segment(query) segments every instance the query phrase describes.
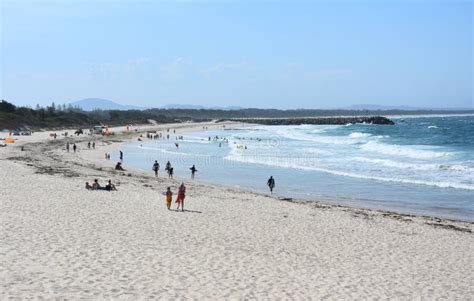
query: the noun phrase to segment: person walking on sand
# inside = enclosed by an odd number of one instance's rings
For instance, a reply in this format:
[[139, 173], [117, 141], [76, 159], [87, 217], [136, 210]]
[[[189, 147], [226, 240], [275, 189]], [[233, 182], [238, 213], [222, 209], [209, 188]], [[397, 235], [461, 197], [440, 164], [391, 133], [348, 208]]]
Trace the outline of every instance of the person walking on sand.
[[268, 185], [272, 194], [273, 191], [274, 186], [275, 188], [275, 181], [272, 175], [268, 180], [267, 183], [267, 187]]
[[194, 164], [190, 169], [191, 171], [191, 179], [194, 179], [195, 175], [195, 174], [197, 171], [196, 167], [195, 166]]
[[160, 166], [158, 162], [157, 161], [156, 159], [152, 167], [152, 169], [155, 173], [155, 177], [158, 177], [158, 173]]
[[67, 152], [69, 152], [70, 148], [70, 146], [69, 142], [67, 142], [66, 147]]
[[89, 141], [87, 145], [88, 147], [89, 150], [91, 147], [91, 143]]
[[95, 149], [95, 142], [92, 143], [92, 148]]
[[170, 167], [169, 171], [168, 169], [169, 178], [173, 179], [174, 168], [172, 167]]
[[73, 144], [73, 150], [75, 154], [77, 149], [77, 148], [76, 144]]
[[167, 187], [167, 191], [164, 193], [166, 196], [166, 205], [168, 210], [172, 209], [171, 208], [172, 198], [172, 193], [170, 187]]
[[181, 210], [184, 211], [184, 203], [186, 188], [184, 184], [185, 183], [181, 183], [181, 184], [178, 190], [178, 195], [176, 199], [176, 203], [178, 204], [177, 209], [178, 210], [181, 204]]

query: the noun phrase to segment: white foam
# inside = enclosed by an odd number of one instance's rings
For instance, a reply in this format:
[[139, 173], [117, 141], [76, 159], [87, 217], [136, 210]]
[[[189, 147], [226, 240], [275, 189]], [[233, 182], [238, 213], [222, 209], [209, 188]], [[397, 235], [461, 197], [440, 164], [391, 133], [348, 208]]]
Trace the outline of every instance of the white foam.
[[279, 161], [280, 158], [275, 158], [269, 157], [263, 158], [248, 156], [237, 156], [229, 155], [224, 158], [232, 161], [236, 161], [248, 163], [261, 164], [278, 167], [318, 171], [340, 176], [386, 182], [390, 182], [406, 184], [411, 184], [431, 186], [443, 188], [451, 188], [469, 190], [474, 190], [474, 185], [442, 181], [434, 181], [413, 179], [394, 177], [386, 177], [367, 175], [359, 173], [347, 172], [320, 167], [311, 166], [303, 164], [298, 164], [297, 162]]
[[397, 161], [386, 159], [368, 158], [362, 157], [354, 157], [350, 159], [358, 162], [363, 162], [397, 168], [400, 169], [404, 169], [424, 171], [438, 171], [442, 170], [447, 171], [455, 171], [464, 172], [469, 171], [470, 168], [468, 166], [460, 165], [441, 164], [423, 163], [409, 163]]
[[348, 139], [344, 136], [332, 136], [312, 135], [304, 133], [294, 130], [281, 130], [276, 133], [281, 136], [292, 140], [307, 141], [325, 144], [340, 145], [347, 145], [359, 143], [354, 139]]
[[361, 138], [370, 137], [371, 135], [371, 134], [359, 132], [354, 132], [350, 134], [349, 133], [348, 137], [353, 138]]
[[361, 149], [368, 151], [380, 153], [387, 155], [401, 156], [416, 159], [424, 159], [439, 158], [448, 156], [452, 153], [423, 149], [426, 147], [422, 146], [410, 145], [411, 146], [401, 145], [391, 145], [374, 141], [370, 141], [360, 146]]

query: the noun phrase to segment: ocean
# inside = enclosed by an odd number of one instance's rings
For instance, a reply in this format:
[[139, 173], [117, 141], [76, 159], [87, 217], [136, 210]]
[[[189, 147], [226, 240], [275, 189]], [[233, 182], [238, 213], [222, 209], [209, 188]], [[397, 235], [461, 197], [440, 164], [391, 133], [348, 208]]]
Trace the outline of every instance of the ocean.
[[[317, 125], [283, 126], [243, 126], [236, 129], [222, 129], [187, 133], [170, 133], [170, 140], [148, 140], [131, 143], [123, 147], [126, 165], [152, 172], [151, 167], [155, 159], [161, 164], [161, 176], [165, 176], [163, 168], [168, 160], [173, 164], [176, 176], [190, 177], [190, 168], [194, 163], [198, 170], [196, 178], [200, 180], [245, 188], [268, 193], [267, 180], [272, 175], [277, 183], [273, 194], [284, 197], [318, 200], [346, 205], [474, 221], [474, 116], [450, 116], [430, 117], [394, 117], [395, 126], [382, 125], [354, 124], [333, 126]], [[183, 140], [175, 140], [175, 135], [183, 135]]]

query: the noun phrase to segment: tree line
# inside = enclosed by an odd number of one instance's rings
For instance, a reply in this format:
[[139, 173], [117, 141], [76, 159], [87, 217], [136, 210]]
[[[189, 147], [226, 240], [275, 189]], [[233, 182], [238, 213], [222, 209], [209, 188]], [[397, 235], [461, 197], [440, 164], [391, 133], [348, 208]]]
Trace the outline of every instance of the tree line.
[[164, 109], [128, 110], [97, 110], [89, 112], [81, 110], [81, 108], [70, 105], [57, 105], [53, 102], [50, 106], [43, 107], [38, 105], [33, 109], [27, 106], [17, 106], [2, 99], [0, 103], [0, 129], [10, 129], [29, 128], [33, 129], [44, 128], [77, 127], [86, 127], [101, 124], [106, 124], [113, 126], [128, 124], [144, 124], [152, 120], [161, 123], [220, 120], [263, 118], [304, 118], [338, 116], [372, 116], [405, 115], [443, 114], [468, 113], [473, 114], [474, 110], [414, 110], [410, 111], [402, 110], [355, 110], [335, 109], [331, 110], [313, 109], [297, 109], [289, 110], [249, 108], [234, 110], [212, 109]]

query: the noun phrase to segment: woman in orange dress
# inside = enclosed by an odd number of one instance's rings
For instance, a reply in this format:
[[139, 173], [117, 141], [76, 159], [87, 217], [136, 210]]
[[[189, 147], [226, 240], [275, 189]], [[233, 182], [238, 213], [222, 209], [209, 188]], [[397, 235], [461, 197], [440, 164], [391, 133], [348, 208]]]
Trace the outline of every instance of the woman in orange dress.
[[170, 187], [168, 187], [166, 193], [165, 191], [166, 199], [166, 205], [168, 210], [170, 210], [171, 205], [172, 201], [172, 193], [170, 189]]

